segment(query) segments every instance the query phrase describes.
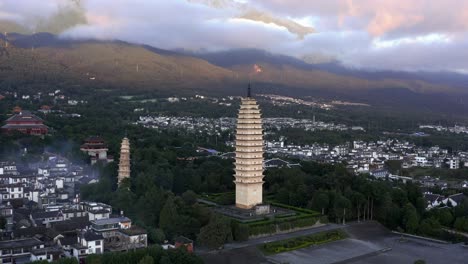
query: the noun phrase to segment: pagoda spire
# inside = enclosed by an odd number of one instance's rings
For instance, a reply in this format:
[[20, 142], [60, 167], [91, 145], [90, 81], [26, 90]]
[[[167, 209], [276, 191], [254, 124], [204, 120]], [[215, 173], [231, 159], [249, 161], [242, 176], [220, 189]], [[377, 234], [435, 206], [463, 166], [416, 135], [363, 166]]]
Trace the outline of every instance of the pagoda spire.
[[251, 84], [249, 81], [248, 86], [247, 93], [247, 97], [249, 98], [253, 97], [251, 95]]

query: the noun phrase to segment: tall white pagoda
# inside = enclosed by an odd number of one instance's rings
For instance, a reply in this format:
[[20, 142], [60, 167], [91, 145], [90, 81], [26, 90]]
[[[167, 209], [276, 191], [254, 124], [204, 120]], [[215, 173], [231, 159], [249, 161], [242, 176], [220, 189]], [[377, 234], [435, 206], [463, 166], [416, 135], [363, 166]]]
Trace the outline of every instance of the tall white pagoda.
[[120, 159], [119, 163], [118, 176], [118, 183], [119, 187], [121, 185], [123, 180], [127, 178], [130, 178], [130, 145], [129, 140], [126, 136], [122, 141], [121, 146]]
[[249, 84], [247, 97], [241, 99], [241, 104], [237, 120], [236, 139], [235, 176], [236, 194], [236, 207], [243, 209], [251, 209], [262, 203], [263, 173], [263, 156], [264, 152], [263, 145], [263, 134], [261, 114], [259, 107], [255, 99], [251, 97], [250, 84]]

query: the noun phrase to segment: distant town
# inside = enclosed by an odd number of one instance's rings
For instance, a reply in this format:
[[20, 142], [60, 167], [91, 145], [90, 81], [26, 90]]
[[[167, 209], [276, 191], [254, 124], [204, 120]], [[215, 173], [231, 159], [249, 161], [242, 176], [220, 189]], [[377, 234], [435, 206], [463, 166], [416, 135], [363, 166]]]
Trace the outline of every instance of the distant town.
[[[412, 143], [395, 139], [380, 140], [375, 142], [356, 141], [334, 146], [327, 144], [297, 145], [285, 143], [286, 139], [281, 136], [281, 130], [287, 128], [299, 128], [308, 131], [365, 131], [364, 127], [356, 126], [351, 127], [341, 124], [337, 124], [305, 119], [283, 118], [263, 118], [263, 125], [266, 135], [273, 130], [278, 131], [279, 137], [283, 140], [277, 141], [265, 141], [266, 153], [287, 157], [296, 157], [316, 160], [328, 163], [337, 163], [346, 162], [347, 166], [357, 172], [369, 172], [373, 165], [383, 166], [385, 160], [402, 160], [402, 168], [409, 168], [414, 166], [438, 168], [445, 167], [452, 169], [459, 169], [461, 164], [468, 164], [468, 152], [462, 152], [451, 153], [446, 149], [434, 146], [428, 148], [418, 147]], [[183, 129], [187, 131], [216, 135], [227, 131], [233, 132], [236, 124], [236, 118], [221, 118], [217, 119], [198, 117], [141, 116], [136, 124], [155, 129]], [[234, 142], [225, 142], [230, 146], [234, 147]]]
[[[361, 174], [369, 174], [377, 178], [387, 178], [395, 180], [417, 180], [410, 177], [390, 173], [386, 165], [386, 161], [398, 161], [400, 165], [400, 170], [418, 167], [425, 168], [437, 168], [455, 170], [468, 166], [468, 151], [451, 152], [438, 146], [426, 147], [419, 147], [412, 143], [391, 138], [371, 142], [359, 141], [354, 141], [338, 145], [316, 143], [308, 145], [299, 145], [288, 143], [286, 138], [280, 136], [278, 140], [264, 140], [265, 154], [271, 155], [272, 159], [265, 162], [265, 168], [290, 167], [295, 165], [281, 159], [288, 159], [295, 158], [303, 160], [311, 160], [331, 164], [346, 164], [346, 168], [354, 173]], [[236, 118], [222, 118], [216, 119], [197, 117], [142, 116], [136, 123], [148, 128], [159, 129], [180, 129], [200, 133], [207, 133], [211, 135], [218, 135], [223, 132], [233, 133], [236, 123]], [[266, 135], [275, 129], [281, 136], [281, 130], [287, 128], [299, 128], [308, 131], [366, 131], [363, 127], [356, 126], [351, 127], [340, 124], [328, 123], [314, 120], [287, 118], [263, 118], [263, 124]], [[432, 187], [438, 186], [446, 189], [449, 183], [451, 188], [459, 189], [468, 188], [468, 181], [449, 182], [439, 179], [437, 175], [427, 175], [422, 179], [417, 179], [423, 186]], [[224, 157], [234, 157], [228, 153], [221, 153], [215, 150], [207, 150], [200, 147], [200, 151], [205, 152], [210, 155], [220, 155]], [[235, 141], [228, 141], [224, 143], [234, 149]]]
[[452, 127], [446, 127], [439, 125], [420, 125], [419, 128], [422, 129], [434, 130], [440, 132], [447, 132], [459, 134], [462, 133], [468, 133], [468, 127], [466, 126], [456, 125]]
[[[216, 118], [194, 117], [155, 116], [140, 116], [136, 124], [142, 125], [147, 128], [162, 129], [174, 128], [177, 129], [184, 129], [188, 131], [201, 133], [204, 132], [211, 134], [215, 134], [227, 131], [231, 131], [235, 128], [236, 122], [236, 118]], [[328, 123], [316, 120], [288, 118], [263, 118], [263, 126], [267, 133], [271, 130], [279, 130], [287, 128], [298, 128], [303, 129], [306, 131], [319, 131], [323, 130], [332, 131], [366, 131], [362, 126], [348, 126], [341, 124]]]

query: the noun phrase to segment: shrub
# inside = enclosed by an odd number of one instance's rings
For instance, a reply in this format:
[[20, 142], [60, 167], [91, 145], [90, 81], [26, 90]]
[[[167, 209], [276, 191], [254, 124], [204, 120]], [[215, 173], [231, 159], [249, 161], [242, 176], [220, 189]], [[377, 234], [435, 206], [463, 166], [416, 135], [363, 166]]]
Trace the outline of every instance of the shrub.
[[232, 223], [232, 227], [233, 239], [236, 241], [247, 241], [250, 233], [250, 229], [249, 225], [240, 223], [236, 221], [233, 221]]

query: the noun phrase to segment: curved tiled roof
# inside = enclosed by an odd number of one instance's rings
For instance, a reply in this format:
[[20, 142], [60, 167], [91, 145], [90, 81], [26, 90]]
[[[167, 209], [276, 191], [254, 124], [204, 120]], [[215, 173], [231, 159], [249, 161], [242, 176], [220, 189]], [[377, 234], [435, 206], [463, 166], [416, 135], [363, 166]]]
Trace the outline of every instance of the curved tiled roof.
[[18, 114], [16, 114], [7, 119], [6, 122], [24, 122], [29, 121], [43, 122], [43, 120], [35, 115], [28, 111], [23, 111]]

